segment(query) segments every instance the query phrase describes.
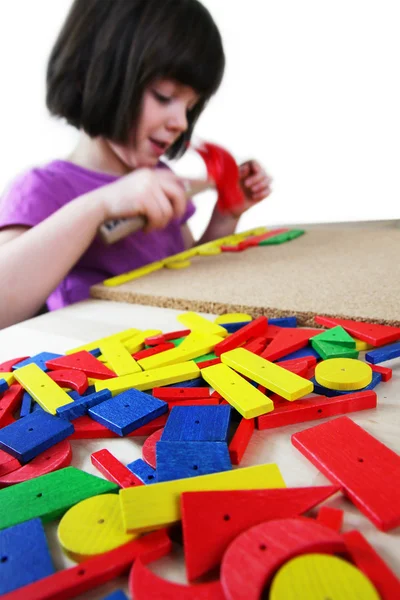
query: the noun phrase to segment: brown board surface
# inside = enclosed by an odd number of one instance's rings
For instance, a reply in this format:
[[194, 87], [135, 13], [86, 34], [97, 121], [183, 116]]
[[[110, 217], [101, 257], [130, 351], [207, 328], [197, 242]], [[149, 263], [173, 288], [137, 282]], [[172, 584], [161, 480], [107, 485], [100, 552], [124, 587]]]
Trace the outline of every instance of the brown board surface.
[[251, 248], [240, 253], [225, 253], [215, 256], [200, 256], [192, 259], [190, 268], [177, 270], [163, 269], [117, 287], [107, 287], [100, 283], [91, 288], [92, 297], [117, 301], [219, 314], [230, 312], [248, 312], [254, 316], [263, 315], [274, 317], [296, 315], [300, 325], [314, 325], [313, 317], [318, 314], [400, 326], [400, 229], [367, 228], [361, 229], [310, 229], [301, 237], [280, 245]]

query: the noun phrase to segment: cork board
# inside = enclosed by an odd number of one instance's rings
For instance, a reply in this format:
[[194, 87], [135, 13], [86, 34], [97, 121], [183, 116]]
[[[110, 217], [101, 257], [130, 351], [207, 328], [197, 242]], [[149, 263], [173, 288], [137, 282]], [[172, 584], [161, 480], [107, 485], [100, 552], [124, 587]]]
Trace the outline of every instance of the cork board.
[[318, 314], [400, 326], [400, 230], [367, 228], [361, 229], [308, 229], [302, 237], [281, 245], [250, 248], [242, 253], [225, 253], [210, 257], [194, 257], [189, 268], [181, 270], [164, 269], [117, 287], [108, 287], [98, 284], [91, 288], [92, 297], [117, 301], [219, 314], [230, 312], [247, 312], [255, 316], [264, 315], [272, 317], [296, 315], [300, 325], [314, 325], [313, 317]]

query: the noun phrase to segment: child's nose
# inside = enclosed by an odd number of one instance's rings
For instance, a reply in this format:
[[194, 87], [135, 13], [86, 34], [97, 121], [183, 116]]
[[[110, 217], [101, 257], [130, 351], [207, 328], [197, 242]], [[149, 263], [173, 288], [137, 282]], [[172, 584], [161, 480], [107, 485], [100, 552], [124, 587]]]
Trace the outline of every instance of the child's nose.
[[168, 122], [168, 126], [169, 128], [179, 132], [183, 132], [187, 130], [188, 126], [187, 116], [186, 111], [186, 107], [176, 106], [170, 116]]

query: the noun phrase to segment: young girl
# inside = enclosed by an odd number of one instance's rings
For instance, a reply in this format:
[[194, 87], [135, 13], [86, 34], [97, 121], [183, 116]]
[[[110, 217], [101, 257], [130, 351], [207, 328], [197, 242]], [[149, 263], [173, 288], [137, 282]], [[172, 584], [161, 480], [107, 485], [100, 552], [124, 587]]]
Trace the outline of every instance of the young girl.
[[[28, 171], [11, 186], [0, 204], [0, 279], [3, 285], [0, 300], [0, 328], [35, 315], [44, 303], [53, 310], [88, 297], [90, 286], [105, 279], [182, 251], [195, 243], [186, 222], [195, 210], [192, 203], [186, 201], [182, 182], [160, 160], [162, 154], [172, 159], [183, 154], [191, 137], [195, 123], [210, 98], [218, 89], [223, 75], [225, 59], [219, 32], [208, 11], [196, 0], [75, 0], [50, 56], [47, 74], [47, 106], [53, 115], [64, 118], [81, 132], [78, 144], [68, 157]], [[249, 161], [240, 167], [241, 184], [245, 195], [243, 212], [268, 195], [270, 180], [257, 161]], [[98, 227], [107, 220], [138, 216], [145, 215], [148, 224], [145, 231], [139, 231], [107, 247], [97, 235]], [[223, 215], [215, 208], [200, 244], [233, 233], [240, 215]]]

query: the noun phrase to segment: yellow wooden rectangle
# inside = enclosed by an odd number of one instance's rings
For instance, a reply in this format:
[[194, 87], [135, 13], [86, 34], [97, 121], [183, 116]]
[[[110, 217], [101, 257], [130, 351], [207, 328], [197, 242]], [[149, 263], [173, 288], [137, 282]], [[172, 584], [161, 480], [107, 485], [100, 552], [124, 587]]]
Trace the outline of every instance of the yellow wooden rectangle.
[[202, 377], [226, 400], [245, 418], [248, 419], [273, 411], [274, 407], [272, 400], [267, 397], [233, 370], [226, 365], [221, 363], [206, 368], [201, 370]]
[[32, 363], [15, 370], [14, 374], [15, 378], [44, 410], [52, 414], [56, 414], [56, 409], [67, 404], [71, 403], [71, 397], [62, 389], [43, 371], [34, 363]]
[[102, 358], [107, 360], [109, 368], [115, 372], [118, 376], [122, 376], [134, 373], [141, 372], [141, 369], [137, 361], [133, 359], [131, 355], [121, 342], [117, 341], [105, 341], [100, 346], [100, 350], [102, 354]]
[[125, 348], [130, 354], [134, 354], [144, 348], [146, 338], [162, 334], [161, 330], [150, 329], [139, 332], [135, 335], [127, 340], [123, 342]]
[[177, 364], [188, 361], [201, 356], [210, 352], [214, 349], [215, 345], [221, 341], [221, 337], [215, 335], [213, 336], [195, 337], [195, 339], [187, 341], [185, 340], [178, 347], [170, 349], [155, 355], [139, 360], [138, 363], [142, 369], [147, 370], [170, 365]]
[[75, 353], [84, 350], [88, 351], [99, 348], [102, 343], [108, 341], [114, 341], [114, 340], [123, 342], [127, 339], [131, 338], [134, 334], [140, 333], [140, 330], [134, 328], [130, 328], [109, 336], [92, 341], [75, 348], [67, 350], [66, 353], [67, 355]]
[[178, 383], [199, 377], [200, 371], [196, 364], [192, 361], [187, 362], [151, 370], [135, 374], [95, 382], [96, 392], [105, 389], [109, 389], [114, 396], [128, 389], [134, 388], [143, 391], [156, 387]]
[[170, 525], [177, 521], [181, 518], [180, 507], [180, 496], [183, 492], [196, 491], [211, 491], [226, 490], [282, 488], [286, 487], [284, 480], [277, 465], [272, 463], [227, 471], [219, 473], [159, 483], [151, 485], [130, 487], [120, 490], [120, 498], [125, 528], [127, 532], [141, 532]]
[[140, 268], [108, 279], [103, 281], [103, 285], [108, 287], [112, 287], [121, 285], [126, 282], [134, 280], [158, 270], [163, 268], [164, 264], [163, 261], [158, 261]]
[[221, 361], [243, 375], [264, 386], [268, 389], [288, 400], [293, 401], [313, 392], [314, 387], [312, 382], [243, 348], [237, 348], [221, 355]]
[[193, 312], [187, 312], [177, 316], [178, 321], [184, 325], [193, 332], [193, 331], [197, 331], [205, 335], [216, 335], [222, 337], [227, 337], [227, 330], [221, 326], [217, 324], [212, 322], [205, 318]]

